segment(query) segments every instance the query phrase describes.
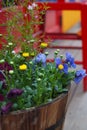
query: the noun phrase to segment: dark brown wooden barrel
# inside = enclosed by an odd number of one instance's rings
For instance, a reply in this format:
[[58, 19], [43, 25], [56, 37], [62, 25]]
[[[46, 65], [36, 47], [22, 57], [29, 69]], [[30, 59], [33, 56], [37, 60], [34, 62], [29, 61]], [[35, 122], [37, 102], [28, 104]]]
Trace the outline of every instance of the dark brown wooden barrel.
[[62, 128], [65, 116], [65, 109], [67, 101], [68, 95], [68, 93], [64, 93], [66, 94], [62, 94], [62, 95], [51, 102], [46, 104], [39, 107], [36, 107], [29, 110], [22, 111], [12, 112], [6, 115], [1, 115], [0, 118], [0, 130], [62, 130]]

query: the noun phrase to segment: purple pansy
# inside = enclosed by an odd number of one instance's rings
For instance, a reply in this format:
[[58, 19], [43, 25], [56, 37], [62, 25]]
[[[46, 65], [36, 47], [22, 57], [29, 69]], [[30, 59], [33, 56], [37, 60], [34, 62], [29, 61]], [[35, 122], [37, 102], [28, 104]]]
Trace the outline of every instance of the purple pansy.
[[9, 112], [12, 107], [13, 104], [11, 102], [9, 103], [8, 103], [4, 106], [1, 108], [1, 114], [5, 114]]
[[11, 65], [10, 65], [6, 62], [2, 63], [0, 63], [0, 70], [4, 70], [8, 71], [13, 69]]
[[0, 81], [3, 81], [5, 78], [2, 71], [0, 71]]
[[35, 63], [40, 63], [40, 61], [43, 65], [44, 67], [46, 64], [46, 55], [41, 53], [39, 53], [35, 58]]
[[2, 88], [5, 89], [7, 88], [7, 85], [5, 80], [3, 80], [2, 83]]
[[13, 89], [12, 89], [8, 92], [7, 97], [8, 98], [14, 98], [21, 95], [23, 92], [23, 90], [15, 88]]
[[67, 74], [68, 72], [68, 65], [66, 63], [62, 63], [62, 59], [60, 58], [55, 58], [56, 67], [57, 69], [59, 65], [62, 64], [63, 66], [64, 67], [62, 71], [65, 71], [63, 72]]
[[0, 102], [4, 101], [4, 97], [1, 93], [0, 96]]
[[66, 61], [64, 61], [70, 65], [70, 67], [76, 68], [76, 64], [74, 62], [74, 58], [70, 53], [66, 53]]
[[76, 72], [74, 82], [78, 84], [87, 74], [86, 75], [86, 70], [79, 70], [77, 71]]

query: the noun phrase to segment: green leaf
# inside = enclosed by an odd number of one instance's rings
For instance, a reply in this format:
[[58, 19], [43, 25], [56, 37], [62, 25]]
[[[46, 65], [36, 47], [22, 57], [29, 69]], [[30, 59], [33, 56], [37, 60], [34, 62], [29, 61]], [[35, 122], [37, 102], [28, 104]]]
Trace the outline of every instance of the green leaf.
[[1, 80], [0, 83], [0, 89], [2, 89], [3, 82]]

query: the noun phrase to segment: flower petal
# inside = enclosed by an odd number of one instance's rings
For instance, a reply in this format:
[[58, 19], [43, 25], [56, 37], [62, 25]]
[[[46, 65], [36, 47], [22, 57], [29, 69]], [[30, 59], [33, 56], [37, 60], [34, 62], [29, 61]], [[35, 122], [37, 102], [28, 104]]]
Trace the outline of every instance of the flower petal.
[[7, 97], [8, 98], [14, 98], [21, 95], [23, 92], [23, 90], [15, 88], [13, 89], [12, 89], [8, 92]]
[[1, 108], [1, 114], [5, 114], [9, 112], [13, 104], [11, 103], [7, 103], [6, 105]]
[[76, 70], [75, 79], [74, 77], [74, 82], [78, 84], [86, 75], [87, 77], [86, 70], [78, 70], [77, 72]]

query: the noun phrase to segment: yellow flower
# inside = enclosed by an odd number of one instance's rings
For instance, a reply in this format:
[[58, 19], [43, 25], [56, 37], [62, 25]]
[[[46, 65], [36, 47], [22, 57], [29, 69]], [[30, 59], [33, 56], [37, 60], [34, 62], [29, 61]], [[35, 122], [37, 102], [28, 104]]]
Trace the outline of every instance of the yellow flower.
[[25, 52], [21, 55], [24, 57], [29, 57], [29, 53]]
[[40, 44], [41, 49], [42, 48], [46, 48], [48, 45], [48, 44], [44, 42]]
[[19, 66], [19, 69], [22, 70], [26, 70], [27, 69], [27, 65], [25, 64], [23, 64]]
[[61, 71], [64, 67], [61, 63], [58, 67]]

